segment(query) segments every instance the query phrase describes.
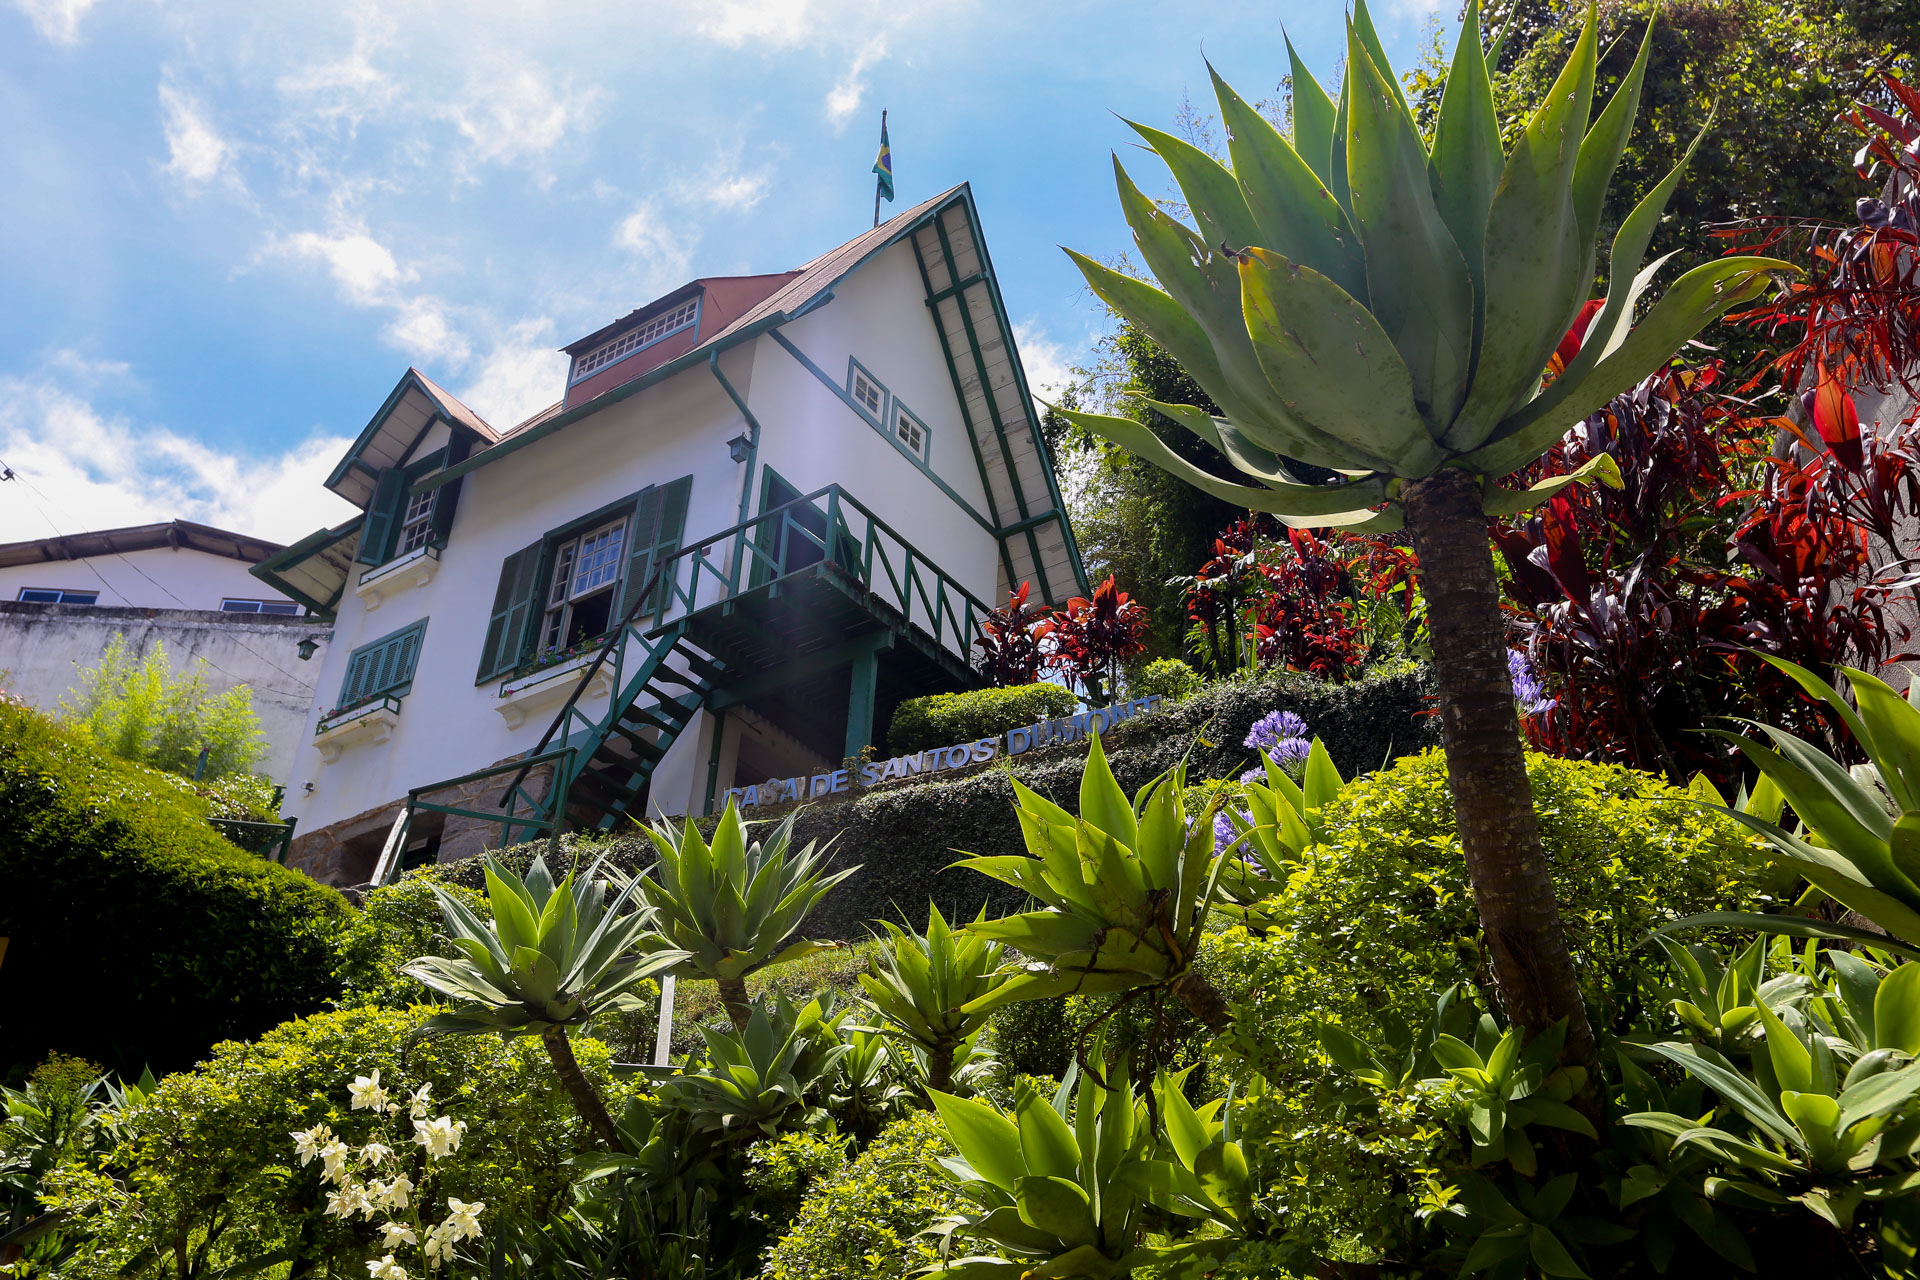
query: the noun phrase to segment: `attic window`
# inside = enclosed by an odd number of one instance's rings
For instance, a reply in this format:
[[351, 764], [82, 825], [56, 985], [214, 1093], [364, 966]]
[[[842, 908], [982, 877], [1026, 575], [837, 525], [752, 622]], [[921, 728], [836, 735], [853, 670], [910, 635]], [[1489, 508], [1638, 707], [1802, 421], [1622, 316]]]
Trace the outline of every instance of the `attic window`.
[[429, 490], [412, 495], [404, 512], [401, 528], [399, 554], [411, 552], [427, 544], [432, 538], [432, 514], [437, 491]]
[[854, 399], [865, 408], [869, 415], [877, 419], [881, 413], [884, 394], [879, 385], [867, 377], [863, 371], [857, 369], [853, 372], [851, 393]]
[[696, 297], [639, 325], [577, 360], [572, 381], [577, 381], [647, 346], [694, 324], [697, 318], [699, 301]]

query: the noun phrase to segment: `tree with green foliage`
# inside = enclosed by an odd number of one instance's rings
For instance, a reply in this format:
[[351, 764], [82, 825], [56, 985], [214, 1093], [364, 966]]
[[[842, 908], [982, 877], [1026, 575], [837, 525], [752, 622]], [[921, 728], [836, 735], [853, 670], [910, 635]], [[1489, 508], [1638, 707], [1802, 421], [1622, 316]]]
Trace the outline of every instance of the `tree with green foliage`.
[[[1219, 497], [1301, 526], [1407, 528], [1420, 559], [1457, 820], [1503, 1006], [1530, 1035], [1566, 1019], [1568, 1058], [1591, 1063], [1595, 1048], [1541, 846], [1521, 748], [1486, 517], [1528, 509], [1579, 479], [1606, 478], [1609, 459], [1517, 493], [1496, 482], [1534, 460], [1573, 423], [1663, 365], [1705, 323], [1764, 290], [1783, 261], [1726, 257], [1685, 272], [1654, 300], [1640, 265], [1682, 169], [1676, 166], [1621, 225], [1614, 241], [1607, 299], [1588, 306], [1606, 189], [1632, 131], [1652, 36], [1596, 118], [1597, 19], [1592, 12], [1550, 91], [1507, 149], [1498, 120], [1475, 4], [1471, 1], [1428, 145], [1361, 2], [1348, 25], [1347, 74], [1336, 105], [1295, 57], [1291, 143], [1216, 76], [1233, 169], [1157, 128], [1133, 126], [1172, 171], [1199, 229], [1182, 224], [1141, 193], [1115, 158], [1121, 202], [1141, 254], [1166, 292], [1075, 255], [1094, 292], [1142, 326], [1208, 390], [1224, 417], [1188, 406], [1153, 405], [1230, 459], [1244, 484], [1226, 481], [1187, 462], [1134, 420], [1066, 411], [1064, 416]], [[1335, 470], [1335, 483], [1303, 483], [1288, 458]], [[1565, 360], [1557, 378], [1542, 379], [1556, 352]]]
[[243, 684], [218, 694], [209, 689], [205, 659], [196, 660], [184, 673], [174, 671], [163, 642], [156, 638], [143, 656], [134, 656], [123, 633], [115, 633], [96, 667], [80, 671], [78, 684], [62, 702], [62, 710], [71, 721], [85, 725], [96, 741], [115, 756], [176, 773], [210, 779], [250, 770], [268, 749], [252, 705], [252, 691]]

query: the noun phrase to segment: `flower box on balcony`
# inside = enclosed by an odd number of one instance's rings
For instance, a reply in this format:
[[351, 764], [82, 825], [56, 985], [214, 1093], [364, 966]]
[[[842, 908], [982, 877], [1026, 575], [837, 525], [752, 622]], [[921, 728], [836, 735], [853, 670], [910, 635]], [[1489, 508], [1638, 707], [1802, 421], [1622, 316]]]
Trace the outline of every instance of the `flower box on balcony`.
[[[518, 729], [532, 715], [557, 709], [583, 680], [596, 655], [596, 650], [579, 655], [560, 664], [544, 667], [526, 674], [509, 678], [501, 684], [495, 707], [509, 729]], [[613, 664], [603, 662], [580, 697], [584, 700], [607, 696], [612, 692]]]
[[322, 718], [315, 728], [314, 743], [326, 764], [334, 762], [346, 747], [363, 743], [378, 745], [388, 741], [397, 722], [401, 703], [398, 697], [387, 695], [375, 700], [334, 712]]
[[439, 548], [428, 543], [383, 565], [366, 570], [354, 588], [368, 612], [375, 611], [386, 597], [427, 585], [436, 575], [439, 561]]

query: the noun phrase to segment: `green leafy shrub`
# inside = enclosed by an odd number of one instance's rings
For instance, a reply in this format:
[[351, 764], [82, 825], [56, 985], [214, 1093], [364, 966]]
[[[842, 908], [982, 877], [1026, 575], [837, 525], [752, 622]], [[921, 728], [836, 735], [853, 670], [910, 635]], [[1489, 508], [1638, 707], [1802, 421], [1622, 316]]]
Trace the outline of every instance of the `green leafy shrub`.
[[[252, 706], [252, 692], [245, 684], [217, 694], [208, 689], [206, 661], [198, 660], [184, 673], [174, 672], [163, 644], [157, 639], [137, 661], [130, 652], [123, 634], [114, 634], [97, 667], [82, 671], [72, 697], [61, 704], [68, 718], [84, 726], [102, 748], [117, 756], [172, 772], [212, 779], [246, 771], [268, 751]], [[203, 748], [207, 752], [204, 768], [199, 761]]]
[[216, 1040], [248, 1036], [322, 1007], [334, 990], [332, 942], [349, 910], [342, 896], [300, 874], [237, 850], [207, 825], [208, 803], [191, 793], [184, 781], [104, 754], [85, 736], [25, 707], [0, 703], [0, 935], [11, 938], [0, 974], [0, 1076], [25, 1068], [55, 1050], [85, 1056], [132, 1078], [147, 1064], [162, 1071], [190, 1064]]
[[[1334, 1022], [1368, 1044], [1387, 1043], [1428, 1017], [1437, 993], [1458, 982], [1492, 997], [1490, 977], [1478, 943], [1480, 928], [1455, 827], [1444, 756], [1432, 750], [1360, 781], [1342, 794], [1339, 812], [1325, 814], [1325, 841], [1311, 848], [1281, 893], [1263, 905], [1269, 932], [1235, 928], [1209, 939], [1220, 980], [1234, 989], [1235, 1023], [1215, 1065], [1230, 1077], [1264, 1076], [1270, 1088], [1247, 1108], [1254, 1149], [1293, 1186], [1287, 1220], [1316, 1256], [1363, 1260], [1411, 1231], [1418, 1169], [1433, 1169], [1452, 1140], [1407, 1108], [1353, 1108], [1328, 1086], [1320, 1028]], [[1659, 780], [1623, 767], [1529, 755], [1529, 772], [1562, 917], [1597, 1027], [1623, 1032], [1640, 1014], [1635, 951], [1657, 925], [1684, 915], [1747, 903], [1765, 874], [1755, 840]]]
[[[292, 1262], [292, 1274], [360, 1274], [380, 1235], [372, 1225], [327, 1216], [318, 1162], [302, 1166], [291, 1133], [325, 1122], [351, 1144], [371, 1127], [369, 1113], [350, 1110], [348, 1084], [378, 1070], [380, 1085], [397, 1098], [427, 1083], [433, 1115], [447, 1114], [468, 1125], [456, 1153], [435, 1163], [434, 1185], [421, 1193], [485, 1203], [488, 1221], [520, 1215], [553, 1215], [562, 1208], [574, 1171], [565, 1164], [585, 1135], [537, 1041], [484, 1036], [442, 1038], [404, 1048], [408, 1035], [427, 1011], [360, 1009], [317, 1015], [276, 1028], [250, 1043], [221, 1043], [201, 1069], [168, 1077], [125, 1117], [134, 1135], [118, 1147], [99, 1171], [80, 1165], [59, 1168], [48, 1180], [50, 1204], [72, 1211], [88, 1238], [64, 1276], [211, 1275], [275, 1254]], [[575, 1044], [583, 1071], [603, 1090], [608, 1084], [605, 1047], [584, 1039]], [[421, 1163], [418, 1152], [404, 1151], [402, 1169]]]
[[1140, 697], [1159, 695], [1171, 702], [1182, 702], [1199, 693], [1203, 686], [1202, 676], [1187, 663], [1177, 658], [1163, 658], [1147, 663], [1134, 682], [1133, 695]]
[[1073, 1057], [1073, 1022], [1069, 1015], [1067, 996], [1008, 1004], [993, 1010], [987, 1032], [997, 1064], [996, 1073], [1006, 1083], [1020, 1076], [1061, 1078], [1066, 1071]]
[[889, 747], [897, 754], [905, 754], [1001, 734], [1006, 730], [1072, 714], [1079, 702], [1072, 692], [1058, 685], [1042, 682], [1032, 684], [906, 699], [896, 708], [888, 734]]
[[808, 1195], [825, 1178], [843, 1176], [848, 1164], [847, 1139], [803, 1131], [783, 1134], [778, 1138], [756, 1144], [748, 1150], [745, 1184], [753, 1194], [750, 1201], [755, 1221], [766, 1238], [777, 1238], [785, 1234], [798, 1219]]
[[[341, 988], [336, 1007], [404, 1009], [435, 998], [423, 984], [400, 971], [405, 965], [423, 956], [448, 953], [453, 945], [445, 930], [441, 910], [427, 879], [414, 871], [394, 883], [368, 892], [361, 909], [344, 925], [337, 943], [336, 976]], [[441, 886], [483, 919], [490, 918], [491, 908], [485, 895], [459, 885]]]
[[968, 1203], [944, 1175], [936, 1161], [953, 1154], [938, 1117], [922, 1111], [888, 1126], [844, 1171], [817, 1184], [796, 1216], [794, 1230], [769, 1249], [762, 1280], [893, 1280], [938, 1261], [934, 1245], [917, 1234]]
[[277, 802], [279, 789], [270, 778], [259, 774], [237, 772], [191, 784], [193, 792], [209, 802], [209, 817], [242, 821], [280, 822]]

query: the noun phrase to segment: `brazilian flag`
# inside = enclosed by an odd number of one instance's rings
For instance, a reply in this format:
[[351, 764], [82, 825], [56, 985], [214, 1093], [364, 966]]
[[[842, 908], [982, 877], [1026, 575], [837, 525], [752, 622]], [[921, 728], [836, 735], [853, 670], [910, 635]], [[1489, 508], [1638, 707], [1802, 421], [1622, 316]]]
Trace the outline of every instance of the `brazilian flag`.
[[882, 135], [876, 160], [872, 170], [877, 176], [876, 198], [884, 197], [888, 202], [894, 201], [894, 184], [892, 160], [885, 117], [883, 113]]

